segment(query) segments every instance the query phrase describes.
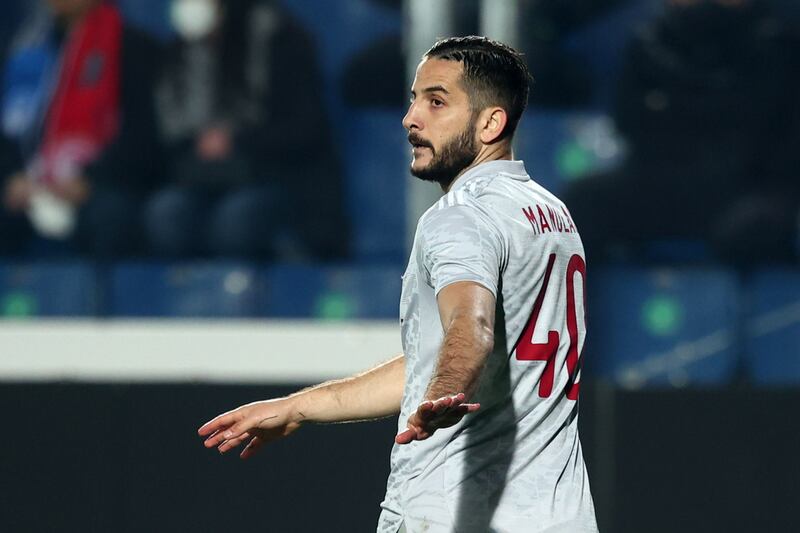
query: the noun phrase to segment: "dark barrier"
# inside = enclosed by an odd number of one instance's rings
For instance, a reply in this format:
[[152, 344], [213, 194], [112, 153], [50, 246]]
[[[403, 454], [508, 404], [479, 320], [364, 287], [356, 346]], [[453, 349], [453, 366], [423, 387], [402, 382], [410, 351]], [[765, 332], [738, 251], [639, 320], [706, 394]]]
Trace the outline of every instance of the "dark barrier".
[[268, 386], [152, 385], [43, 385], [5, 384], [0, 387], [0, 400], [6, 421], [0, 452], [0, 532], [182, 532], [243, 531], [275, 532], [374, 531], [388, 471], [388, 459], [395, 423], [392, 419], [370, 424], [311, 427], [262, 451], [260, 456], [247, 461], [204, 449], [196, 433], [197, 426], [224, 409], [267, 396], [285, 394], [291, 389]]
[[766, 390], [762, 389], [613, 392], [596, 389], [592, 396], [585, 395], [585, 441], [590, 469], [598, 474], [593, 487], [601, 520], [607, 527], [600, 531], [634, 533], [744, 532], [772, 533], [798, 530], [797, 514], [800, 504], [800, 390]]
[[[143, 532], [176, 531], [350, 532], [374, 531], [385, 484], [395, 421], [391, 419], [372, 423], [310, 427], [263, 450], [260, 456], [246, 462], [202, 448], [195, 428], [221, 410], [255, 399], [286, 393], [297, 387], [194, 385], [1, 384], [0, 403], [3, 407], [4, 437], [0, 446], [0, 532]], [[800, 473], [800, 391], [737, 390], [620, 392], [587, 385], [583, 392], [582, 437], [603, 533], [777, 532], [795, 530], [800, 494], [797, 478]]]

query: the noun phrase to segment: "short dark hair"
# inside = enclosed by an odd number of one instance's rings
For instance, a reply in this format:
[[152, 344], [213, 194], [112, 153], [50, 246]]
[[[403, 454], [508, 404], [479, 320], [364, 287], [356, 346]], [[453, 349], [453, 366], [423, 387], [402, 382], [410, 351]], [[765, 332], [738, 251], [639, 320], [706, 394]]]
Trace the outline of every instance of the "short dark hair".
[[504, 108], [508, 116], [508, 123], [500, 138], [511, 138], [527, 105], [530, 85], [532, 77], [520, 52], [505, 44], [482, 36], [463, 36], [440, 39], [425, 53], [424, 57], [461, 62], [463, 66], [462, 82], [469, 97], [473, 111], [478, 112], [488, 107], [495, 105]]

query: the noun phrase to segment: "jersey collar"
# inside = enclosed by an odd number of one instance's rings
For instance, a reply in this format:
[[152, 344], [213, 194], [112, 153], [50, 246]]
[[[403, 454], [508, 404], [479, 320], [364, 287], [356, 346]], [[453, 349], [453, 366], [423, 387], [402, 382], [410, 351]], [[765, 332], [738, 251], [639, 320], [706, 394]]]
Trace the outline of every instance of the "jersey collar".
[[519, 181], [526, 181], [530, 180], [524, 166], [524, 162], [520, 160], [495, 160], [482, 163], [468, 170], [457, 179], [448, 190], [453, 191], [463, 187], [472, 180], [483, 177], [494, 177], [500, 174]]

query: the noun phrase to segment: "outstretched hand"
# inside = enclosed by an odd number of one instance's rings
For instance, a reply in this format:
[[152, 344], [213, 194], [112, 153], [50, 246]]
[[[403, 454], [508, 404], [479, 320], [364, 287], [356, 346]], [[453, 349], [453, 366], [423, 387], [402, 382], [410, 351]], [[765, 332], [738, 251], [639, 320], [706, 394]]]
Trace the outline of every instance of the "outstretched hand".
[[433, 401], [426, 401], [420, 404], [416, 412], [409, 417], [406, 430], [398, 434], [395, 438], [396, 444], [407, 444], [415, 440], [424, 440], [431, 436], [437, 429], [449, 427], [455, 425], [467, 414], [477, 411], [481, 405], [477, 403], [465, 403], [465, 393], [459, 393], [452, 396], [446, 396]]
[[300, 421], [293, 419], [293, 411], [287, 398], [270, 400], [251, 403], [220, 415], [205, 424], [198, 429], [198, 434], [202, 437], [206, 437], [203, 445], [207, 448], [217, 447], [219, 453], [225, 453], [247, 441], [249, 442], [239, 456], [243, 459], [247, 459], [257, 452], [262, 445], [287, 436], [300, 427]]

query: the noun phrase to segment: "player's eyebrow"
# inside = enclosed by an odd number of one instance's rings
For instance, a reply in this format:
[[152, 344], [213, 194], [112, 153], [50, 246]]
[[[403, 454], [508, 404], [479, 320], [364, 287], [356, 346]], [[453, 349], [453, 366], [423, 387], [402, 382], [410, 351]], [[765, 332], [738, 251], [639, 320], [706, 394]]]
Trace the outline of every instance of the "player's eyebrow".
[[436, 85], [438, 86], [433, 86], [423, 89], [423, 92], [426, 93], [441, 92], [448, 95], [450, 94], [448, 90], [444, 87], [440, 85]]
[[[438, 92], [440, 92], [446, 95], [450, 95], [450, 93], [445, 87], [440, 85], [436, 85], [422, 89], [422, 92], [428, 94]], [[410, 93], [413, 98], [417, 96], [416, 91], [412, 90]]]

